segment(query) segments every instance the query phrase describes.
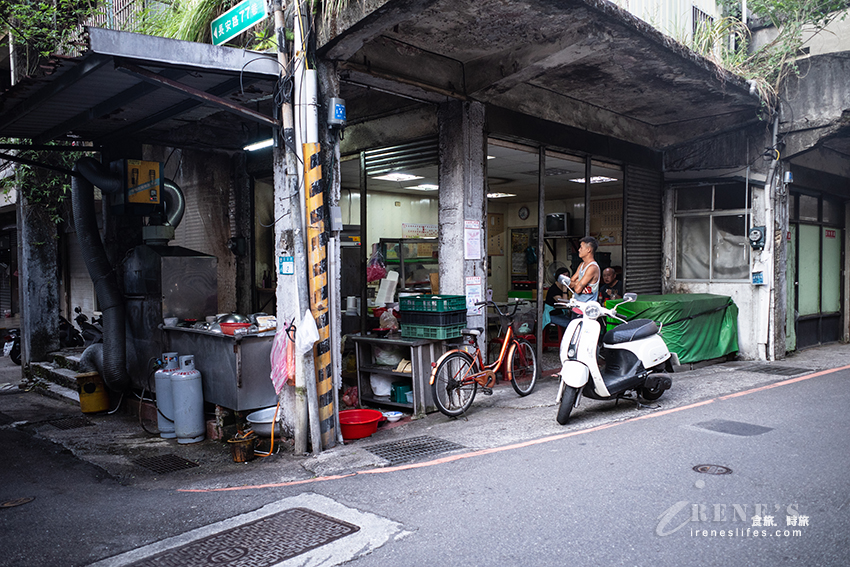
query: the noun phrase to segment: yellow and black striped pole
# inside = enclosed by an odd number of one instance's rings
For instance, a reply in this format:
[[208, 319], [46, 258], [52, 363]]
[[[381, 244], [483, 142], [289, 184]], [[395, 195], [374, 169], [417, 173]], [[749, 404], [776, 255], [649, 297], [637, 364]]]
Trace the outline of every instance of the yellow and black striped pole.
[[305, 143], [303, 145], [306, 210], [308, 214], [308, 260], [310, 267], [309, 277], [310, 289], [310, 308], [319, 330], [319, 340], [314, 348], [315, 365], [320, 427], [323, 449], [335, 446], [335, 430], [332, 361], [331, 355], [330, 324], [328, 288], [327, 235], [325, 231], [324, 208], [324, 200], [320, 154], [320, 143]]

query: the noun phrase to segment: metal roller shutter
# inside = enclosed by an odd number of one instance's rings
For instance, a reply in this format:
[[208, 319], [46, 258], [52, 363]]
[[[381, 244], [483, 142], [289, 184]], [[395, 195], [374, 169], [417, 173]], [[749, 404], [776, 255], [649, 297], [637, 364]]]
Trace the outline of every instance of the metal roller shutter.
[[661, 172], [632, 166], [625, 166], [625, 192], [624, 291], [642, 294], [660, 294], [662, 290], [663, 224], [662, 199], [663, 195], [662, 176]]

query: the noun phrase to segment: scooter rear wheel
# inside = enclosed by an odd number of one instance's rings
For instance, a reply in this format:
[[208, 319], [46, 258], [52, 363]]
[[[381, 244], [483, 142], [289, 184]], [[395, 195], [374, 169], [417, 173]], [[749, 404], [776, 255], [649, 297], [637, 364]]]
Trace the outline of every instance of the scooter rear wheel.
[[557, 416], [557, 422], [561, 425], [565, 425], [568, 421], [572, 410], [575, 404], [579, 389], [566, 386], [562, 396]]

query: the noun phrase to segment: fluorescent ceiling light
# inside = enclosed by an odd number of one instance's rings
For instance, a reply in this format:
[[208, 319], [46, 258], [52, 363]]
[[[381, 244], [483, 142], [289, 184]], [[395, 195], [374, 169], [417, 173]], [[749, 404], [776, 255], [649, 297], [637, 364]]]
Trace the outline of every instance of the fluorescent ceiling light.
[[274, 139], [271, 138], [244, 146], [242, 150], [249, 151], [254, 151], [272, 146], [273, 144], [273, 140]]
[[373, 179], [377, 179], [382, 180], [398, 182], [415, 180], [419, 179], [423, 179], [423, 177], [410, 174], [400, 173], [396, 172], [378, 176], [374, 176]]
[[[593, 184], [616, 181], [618, 179], [604, 176], [592, 176], [590, 179], [590, 183]], [[585, 178], [576, 178], [568, 180], [575, 183], [585, 183]]]
[[488, 193], [487, 196], [490, 199], [494, 199], [512, 197], [517, 196], [514, 194], [497, 192], [495, 193]]
[[420, 185], [408, 187], [410, 189], [414, 189], [422, 191], [435, 191], [439, 189], [439, 186], [435, 184], [420, 184]]

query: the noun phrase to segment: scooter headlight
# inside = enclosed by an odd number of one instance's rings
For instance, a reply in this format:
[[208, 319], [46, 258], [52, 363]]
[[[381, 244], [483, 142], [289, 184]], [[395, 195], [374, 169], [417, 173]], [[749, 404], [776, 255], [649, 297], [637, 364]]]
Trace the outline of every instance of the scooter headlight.
[[585, 308], [584, 314], [589, 318], [594, 319], [598, 318], [601, 314], [601, 310], [599, 305], [593, 303], [589, 303]]

